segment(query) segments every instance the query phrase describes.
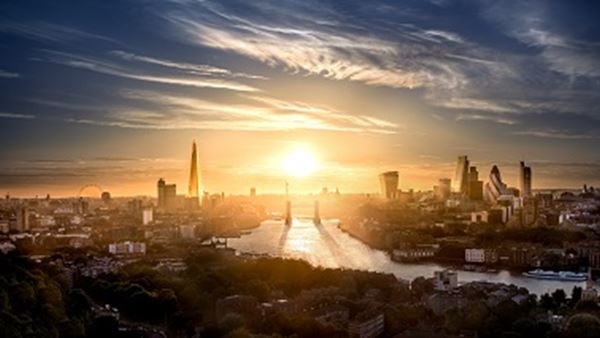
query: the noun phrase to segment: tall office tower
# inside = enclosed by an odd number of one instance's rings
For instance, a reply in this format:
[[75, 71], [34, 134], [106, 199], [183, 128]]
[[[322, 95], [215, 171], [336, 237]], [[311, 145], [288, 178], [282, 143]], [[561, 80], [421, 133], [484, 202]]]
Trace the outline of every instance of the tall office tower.
[[181, 207], [181, 202], [178, 198], [177, 194], [176, 193], [176, 184], [166, 184], [164, 187], [164, 192], [165, 208], [168, 209], [172, 210], [178, 207]]
[[16, 230], [20, 232], [28, 231], [29, 229], [29, 212], [27, 208], [25, 207], [20, 207], [17, 209], [16, 222]]
[[519, 187], [521, 195], [521, 197], [530, 197], [532, 194], [531, 190], [531, 186], [532, 174], [531, 169], [529, 166], [525, 166], [525, 164], [522, 160], [520, 163], [519, 172]]
[[499, 196], [509, 194], [509, 192], [506, 184], [502, 182], [500, 171], [495, 164], [491, 170], [489, 177], [489, 181], [485, 185], [484, 194], [485, 198], [488, 202], [495, 203]]
[[397, 196], [398, 187], [399, 179], [399, 175], [398, 171], [388, 171], [390, 172], [385, 172], [379, 175], [380, 183], [380, 187], [382, 196], [387, 199], [395, 199]]
[[453, 192], [464, 194], [468, 194], [468, 189], [469, 161], [467, 156], [459, 156], [457, 161], [457, 165], [455, 173], [455, 177], [452, 188]]
[[196, 144], [194, 140], [192, 148], [191, 162], [189, 182], [188, 193], [188, 197], [195, 198], [195, 207], [199, 206], [198, 205], [200, 195], [199, 192], [199, 183], [197, 163], [197, 155]]
[[162, 210], [172, 209], [177, 206], [176, 184], [167, 184], [162, 178], [157, 182], [158, 202], [158, 208]]
[[483, 182], [478, 179], [478, 172], [476, 166], [471, 166], [469, 170], [468, 191], [468, 195], [470, 200], [482, 200], [483, 196]]
[[166, 184], [163, 178], [160, 178], [157, 183], [157, 190], [158, 208], [163, 209], [167, 208], [166, 207], [165, 190], [165, 186]]

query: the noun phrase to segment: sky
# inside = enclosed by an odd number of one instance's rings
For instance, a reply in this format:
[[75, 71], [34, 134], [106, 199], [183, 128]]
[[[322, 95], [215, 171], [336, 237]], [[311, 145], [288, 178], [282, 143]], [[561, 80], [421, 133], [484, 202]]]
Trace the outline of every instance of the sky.
[[[156, 182], [161, 177], [177, 184], [180, 194], [186, 192], [191, 144], [197, 140], [202, 187], [207, 192], [247, 193], [252, 186], [260, 193], [284, 192], [286, 180], [293, 191], [311, 193], [327, 187], [345, 192], [372, 192], [378, 189], [377, 173], [398, 169], [401, 189], [429, 190], [442, 177], [453, 177], [457, 155], [468, 155], [485, 181], [493, 164], [498, 165], [507, 184], [516, 186], [517, 164], [522, 159], [532, 167], [534, 188], [575, 187], [600, 184], [600, 25], [596, 17], [600, 7], [597, 1], [485, 1], [436, 0], [374, 1], [351, 0], [235, 1], [226, 0], [118, 1], [7, 1], [0, 5], [0, 193], [21, 196], [74, 196], [86, 184], [96, 184], [115, 195], [154, 195]], [[282, 160], [297, 149], [313, 154], [319, 166], [307, 177], [291, 177], [282, 167]]]

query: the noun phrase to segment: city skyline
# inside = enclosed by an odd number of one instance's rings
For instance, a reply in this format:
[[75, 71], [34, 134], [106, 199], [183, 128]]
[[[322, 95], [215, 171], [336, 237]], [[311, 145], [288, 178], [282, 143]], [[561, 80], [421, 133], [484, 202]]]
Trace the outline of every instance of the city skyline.
[[[24, 2], [0, 4], [4, 16], [0, 20], [0, 101], [0, 193], [18, 196], [74, 195], [83, 184], [98, 184], [117, 195], [153, 195], [157, 178], [163, 177], [183, 188], [189, 183], [189, 140], [198, 139], [198, 159], [205, 190], [244, 193], [253, 185], [260, 192], [281, 192], [283, 181], [290, 180], [297, 192], [317, 192], [324, 186], [337, 187], [346, 192], [377, 192], [379, 172], [400, 171], [400, 189], [428, 190], [441, 178], [453, 178], [456, 156], [467, 153], [484, 177], [496, 163], [511, 186], [518, 186], [519, 160], [535, 169], [535, 188], [574, 188], [600, 185], [600, 158], [594, 147], [600, 137], [598, 102], [598, 26], [592, 16], [598, 5], [589, 2], [573, 5], [542, 1], [494, 3], [486, 1], [469, 3], [459, 1], [385, 2], [367, 5], [358, 1], [228, 3], [182, 1], [139, 4], [132, 2], [73, 4]], [[316, 163], [310, 175], [289, 175], [280, 162], [298, 149], [308, 149]]]
[[264, 337], [393, 338], [600, 337], [600, 54], [600, 1], [530, 0], [163, 0], [59, 1], [0, 1], [0, 296], [0, 337], [121, 338], [252, 338]]

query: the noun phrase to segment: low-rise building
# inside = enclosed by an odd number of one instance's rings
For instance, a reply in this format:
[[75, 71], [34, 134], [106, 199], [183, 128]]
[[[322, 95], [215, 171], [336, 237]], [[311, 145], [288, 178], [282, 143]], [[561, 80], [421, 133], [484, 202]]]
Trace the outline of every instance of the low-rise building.
[[496, 250], [492, 249], [486, 249], [470, 248], [465, 250], [465, 263], [490, 264], [494, 264], [498, 262], [499, 256]]
[[146, 244], [143, 242], [136, 242], [124, 241], [126, 242], [114, 243], [109, 244], [108, 249], [109, 253], [117, 255], [123, 255], [132, 254], [145, 255], [146, 251]]
[[467, 301], [461, 294], [453, 292], [443, 292], [441, 293], [436, 293], [428, 297], [426, 303], [427, 308], [431, 310], [435, 315], [442, 315], [448, 311], [453, 309], [465, 307]]
[[439, 291], [448, 291], [453, 289], [458, 286], [458, 275], [456, 271], [448, 270], [441, 271], [434, 271], [434, 288]]
[[392, 252], [392, 259], [398, 261], [416, 261], [428, 259], [433, 258], [439, 250], [439, 244], [418, 244], [417, 246], [395, 249]]

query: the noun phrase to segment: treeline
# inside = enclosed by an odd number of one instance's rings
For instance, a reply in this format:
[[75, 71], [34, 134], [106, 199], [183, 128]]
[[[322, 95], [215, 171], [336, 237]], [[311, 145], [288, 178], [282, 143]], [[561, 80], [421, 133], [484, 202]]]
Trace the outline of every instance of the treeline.
[[87, 327], [92, 325], [91, 304], [86, 294], [81, 289], [71, 289], [67, 277], [57, 268], [50, 266], [38, 267], [18, 253], [14, 251], [6, 255], [0, 253], [0, 337], [85, 337]]
[[309, 316], [289, 316], [280, 314], [265, 323], [250, 322], [243, 323], [233, 314], [226, 319], [215, 317], [217, 300], [236, 294], [255, 296], [259, 302], [267, 301], [275, 297], [287, 298], [296, 296], [303, 290], [332, 287], [341, 287], [349, 298], [354, 298], [372, 288], [380, 289], [385, 298], [392, 294], [396, 280], [392, 275], [355, 271], [316, 268], [303, 261], [274, 258], [254, 259], [230, 258], [208, 249], [197, 249], [186, 258], [188, 269], [182, 274], [164, 274], [151, 269], [146, 262], [130, 265], [117, 275], [108, 275], [95, 279], [88, 278], [80, 280], [79, 285], [99, 304], [109, 304], [118, 308], [125, 321], [143, 322], [166, 327], [170, 336], [189, 336], [199, 327], [203, 328], [205, 336], [222, 336], [231, 331], [244, 328], [267, 334], [282, 333], [295, 333], [301, 337], [312, 337], [318, 332], [327, 336], [337, 336], [336, 330], [322, 325]]

